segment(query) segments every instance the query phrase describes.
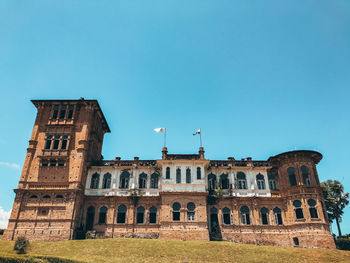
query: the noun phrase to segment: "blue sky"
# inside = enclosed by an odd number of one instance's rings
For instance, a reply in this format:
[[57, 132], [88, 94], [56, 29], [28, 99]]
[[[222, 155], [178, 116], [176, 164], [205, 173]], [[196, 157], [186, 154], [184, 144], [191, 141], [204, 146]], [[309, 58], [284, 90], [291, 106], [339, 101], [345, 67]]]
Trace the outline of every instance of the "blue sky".
[[[202, 128], [206, 158], [223, 159], [233, 155], [236, 159], [248, 157], [265, 160], [272, 155], [295, 149], [308, 149], [320, 151], [324, 157], [318, 167], [320, 180], [336, 179], [344, 183], [346, 191], [350, 191], [349, 162], [350, 100], [350, 1], [233, 1], [208, 1], [204, 0], [178, 1], [19, 1], [2, 0], [0, 4], [0, 84], [1, 94], [0, 115], [2, 122], [0, 133], [0, 201], [1, 211], [10, 211], [14, 196], [13, 190], [17, 185], [36, 114], [35, 108], [29, 99], [76, 99], [80, 97], [98, 99], [112, 131], [106, 135], [103, 150], [104, 159], [123, 158], [160, 158], [163, 137], [153, 132], [154, 127], [167, 127], [168, 152], [189, 153], [198, 151], [199, 140], [191, 135], [197, 128]], [[350, 207], [347, 207], [342, 226], [344, 233], [350, 233]]]

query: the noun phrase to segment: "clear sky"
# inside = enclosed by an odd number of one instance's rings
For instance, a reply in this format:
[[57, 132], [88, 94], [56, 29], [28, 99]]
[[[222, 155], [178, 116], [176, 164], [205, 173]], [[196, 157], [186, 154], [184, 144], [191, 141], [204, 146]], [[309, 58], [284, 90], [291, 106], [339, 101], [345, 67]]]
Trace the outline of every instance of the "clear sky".
[[[191, 134], [201, 127], [206, 158], [224, 159], [231, 155], [237, 159], [248, 157], [265, 160], [272, 155], [295, 149], [309, 149], [321, 152], [324, 157], [318, 167], [320, 180], [337, 179], [343, 183], [346, 191], [350, 191], [349, 161], [350, 105], [350, 1], [344, 0], [268, 1], [231, 0], [117, 1], [23, 1], [1, 0], [0, 5], [0, 84], [1, 94], [0, 115], [1, 119], [0, 140], [0, 218], [11, 209], [20, 173], [24, 160], [36, 113], [29, 99], [98, 99], [113, 133], [105, 135], [103, 151], [104, 159], [123, 158], [161, 158], [162, 135], [152, 132], [155, 127], [167, 127], [169, 153], [190, 153], [198, 151], [199, 138]], [[350, 208], [347, 207], [342, 226], [344, 233], [350, 233]]]

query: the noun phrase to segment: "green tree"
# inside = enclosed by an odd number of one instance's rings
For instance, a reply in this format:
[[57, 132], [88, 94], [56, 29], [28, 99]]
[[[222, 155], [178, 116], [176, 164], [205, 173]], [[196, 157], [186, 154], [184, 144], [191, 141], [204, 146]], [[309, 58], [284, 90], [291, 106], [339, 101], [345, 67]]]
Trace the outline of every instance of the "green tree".
[[322, 182], [321, 185], [323, 192], [326, 207], [328, 215], [328, 218], [331, 224], [335, 219], [337, 225], [338, 231], [338, 236], [342, 236], [341, 230], [340, 226], [341, 218], [344, 212], [343, 211], [345, 207], [349, 202], [349, 193], [344, 193], [344, 188], [342, 184], [338, 181], [336, 180], [327, 180], [326, 182]]

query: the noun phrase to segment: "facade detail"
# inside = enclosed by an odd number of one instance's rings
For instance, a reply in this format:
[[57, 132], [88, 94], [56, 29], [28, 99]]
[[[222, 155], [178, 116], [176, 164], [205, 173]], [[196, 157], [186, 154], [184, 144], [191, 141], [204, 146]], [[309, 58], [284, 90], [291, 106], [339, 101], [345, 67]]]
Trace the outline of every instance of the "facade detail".
[[316, 167], [322, 156], [319, 152], [304, 150], [287, 152], [259, 161], [249, 158], [238, 160], [232, 157], [222, 160], [209, 160], [205, 158], [203, 147], [199, 148], [198, 154], [169, 154], [166, 146], [162, 150], [162, 159], [142, 160], [137, 157], [132, 160], [123, 160], [117, 156], [114, 160], [104, 160], [101, 154], [104, 134], [110, 132], [108, 125], [97, 100], [81, 100], [32, 100], [38, 111], [18, 187], [15, 191], [16, 195], [8, 227], [4, 234], [4, 239], [13, 240], [20, 236], [24, 235], [31, 240], [66, 240], [84, 237], [87, 231], [100, 237], [140, 237], [191, 240], [224, 240], [243, 243], [328, 248], [336, 248], [330, 231]]

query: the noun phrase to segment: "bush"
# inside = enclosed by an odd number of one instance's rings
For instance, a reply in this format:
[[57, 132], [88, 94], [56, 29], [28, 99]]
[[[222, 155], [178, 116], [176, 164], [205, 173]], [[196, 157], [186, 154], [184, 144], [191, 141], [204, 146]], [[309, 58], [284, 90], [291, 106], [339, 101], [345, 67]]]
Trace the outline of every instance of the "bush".
[[350, 239], [348, 238], [338, 238], [337, 240], [336, 238], [335, 244], [336, 242], [336, 246], [338, 249], [345, 250], [350, 250]]
[[14, 249], [15, 250], [17, 254], [25, 254], [27, 249], [29, 245], [29, 241], [24, 237], [18, 237], [15, 242]]
[[3, 235], [4, 233], [4, 229], [0, 229], [0, 235]]

